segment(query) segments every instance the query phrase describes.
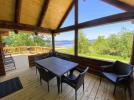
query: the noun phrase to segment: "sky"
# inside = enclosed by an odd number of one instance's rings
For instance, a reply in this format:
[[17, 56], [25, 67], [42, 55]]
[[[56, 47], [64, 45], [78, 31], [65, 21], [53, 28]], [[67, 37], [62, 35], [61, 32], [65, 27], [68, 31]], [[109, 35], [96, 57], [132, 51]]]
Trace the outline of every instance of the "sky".
[[[111, 5], [104, 2], [100, 0], [78, 0], [79, 2], [79, 23], [95, 19], [107, 16], [116, 14], [121, 13], [125, 12], [124, 11]], [[134, 24], [131, 23], [131, 21], [126, 21], [128, 22], [119, 22], [117, 23], [104, 25], [95, 27], [87, 28], [81, 30], [89, 40], [96, 39], [99, 35], [103, 35], [103, 36], [107, 37], [112, 34], [114, 33], [115, 34], [121, 31], [122, 28], [126, 28], [131, 31], [134, 30]], [[59, 33], [61, 34], [56, 36], [56, 40], [74, 40], [74, 31], [68, 31], [70, 32]], [[61, 27], [64, 27], [69, 26], [74, 24], [74, 7], [69, 14], [65, 21]]]

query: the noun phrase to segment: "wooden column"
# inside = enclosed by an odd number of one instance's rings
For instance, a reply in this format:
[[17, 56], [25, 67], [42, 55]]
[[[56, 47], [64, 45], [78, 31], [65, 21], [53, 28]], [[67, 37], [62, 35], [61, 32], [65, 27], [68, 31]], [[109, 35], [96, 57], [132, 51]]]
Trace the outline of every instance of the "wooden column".
[[55, 53], [55, 36], [53, 32], [52, 35], [52, 52]]
[[[2, 42], [2, 38], [0, 34], [0, 76], [5, 75], [5, 69], [3, 61], [3, 54], [2, 56], [4, 44]], [[1, 35], [1, 31], [0, 33]]]
[[134, 65], [134, 33], [133, 35], [133, 39], [132, 43], [133, 41], [132, 46], [132, 51], [130, 60], [130, 64]]
[[[132, 73], [130, 80], [130, 85], [129, 89], [130, 93], [130, 100], [134, 100], [134, 73]], [[132, 43], [133, 41], [132, 46], [132, 51], [130, 60], [130, 64], [134, 65], [134, 33], [133, 35], [133, 39]]]
[[78, 0], [74, 0], [75, 10], [75, 24], [76, 28], [75, 26], [75, 31], [74, 44], [75, 42], [74, 49], [74, 55], [77, 56], [78, 56], [78, 26], [77, 28], [78, 22]]

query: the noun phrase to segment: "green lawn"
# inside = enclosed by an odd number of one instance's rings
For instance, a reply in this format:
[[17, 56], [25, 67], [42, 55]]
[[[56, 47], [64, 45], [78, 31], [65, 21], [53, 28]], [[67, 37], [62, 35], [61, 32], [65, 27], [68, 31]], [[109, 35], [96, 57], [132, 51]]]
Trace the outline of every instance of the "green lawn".
[[[79, 55], [79, 56], [88, 57], [96, 58], [106, 60], [113, 60], [111, 61], [119, 60], [125, 62], [129, 62], [130, 58], [124, 58], [120, 56], [106, 55], [102, 55], [94, 53], [82, 53], [80, 54]], [[73, 50], [74, 52], [73, 48], [56, 48], [56, 51], [63, 53], [70, 54], [74, 54]]]

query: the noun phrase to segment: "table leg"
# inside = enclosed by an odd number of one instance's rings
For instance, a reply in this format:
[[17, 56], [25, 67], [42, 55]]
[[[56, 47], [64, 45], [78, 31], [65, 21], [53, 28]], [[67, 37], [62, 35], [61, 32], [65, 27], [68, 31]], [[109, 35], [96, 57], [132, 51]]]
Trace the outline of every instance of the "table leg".
[[57, 77], [57, 83], [58, 89], [58, 93], [60, 93], [60, 89], [61, 81], [61, 77]]

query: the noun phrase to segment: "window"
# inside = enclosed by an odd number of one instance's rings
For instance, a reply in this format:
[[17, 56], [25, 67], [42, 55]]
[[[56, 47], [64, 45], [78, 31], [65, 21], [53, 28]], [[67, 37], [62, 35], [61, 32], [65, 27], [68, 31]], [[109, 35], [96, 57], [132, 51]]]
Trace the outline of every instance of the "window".
[[69, 13], [67, 17], [61, 27], [68, 27], [66, 26], [74, 25], [74, 6]]
[[124, 12], [124, 11], [118, 8], [106, 3], [102, 0], [78, 0], [79, 2], [78, 1], [79, 5], [79, 23], [91, 20], [96, 19], [107, 16], [116, 14]]
[[59, 52], [69, 54], [74, 54], [74, 31], [71, 31], [62, 33], [56, 35], [55, 42], [55, 48], [57, 52]]
[[79, 42], [78, 46], [79, 50], [78, 49], [79, 55], [79, 56], [83, 56], [97, 58], [108, 60], [114, 60], [112, 61], [118, 60], [126, 62], [129, 62], [130, 60], [131, 51], [132, 43], [132, 38], [134, 26], [131, 22], [120, 22], [122, 23], [117, 23], [101, 26], [92, 28], [88, 28], [81, 30], [79, 30]]

